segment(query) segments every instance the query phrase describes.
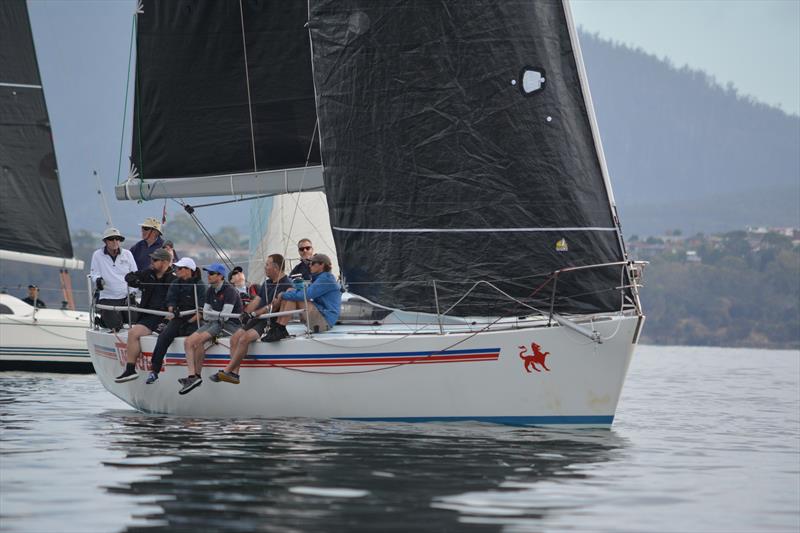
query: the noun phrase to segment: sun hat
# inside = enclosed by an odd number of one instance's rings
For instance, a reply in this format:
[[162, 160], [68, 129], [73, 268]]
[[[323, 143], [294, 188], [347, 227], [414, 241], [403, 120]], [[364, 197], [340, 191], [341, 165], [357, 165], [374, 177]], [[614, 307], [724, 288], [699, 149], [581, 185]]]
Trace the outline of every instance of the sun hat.
[[227, 275], [227, 268], [223, 264], [219, 263], [213, 263], [202, 268], [207, 272], [213, 272], [225, 276]]
[[119, 237], [123, 242], [125, 238], [121, 234], [117, 228], [111, 227], [107, 227], [102, 236], [102, 241], [108, 239], [112, 237]]
[[158, 260], [172, 261], [172, 256], [169, 251], [166, 250], [162, 248], [158, 249], [148, 255], [153, 259]]
[[157, 218], [149, 217], [144, 220], [144, 222], [138, 225], [144, 228], [151, 228], [161, 233], [161, 224]]
[[196, 264], [191, 258], [185, 257], [174, 263], [174, 268], [187, 268], [193, 271], [197, 268]]
[[311, 263], [318, 262], [328, 266], [332, 266], [331, 258], [325, 254], [320, 253], [316, 253], [310, 258]]

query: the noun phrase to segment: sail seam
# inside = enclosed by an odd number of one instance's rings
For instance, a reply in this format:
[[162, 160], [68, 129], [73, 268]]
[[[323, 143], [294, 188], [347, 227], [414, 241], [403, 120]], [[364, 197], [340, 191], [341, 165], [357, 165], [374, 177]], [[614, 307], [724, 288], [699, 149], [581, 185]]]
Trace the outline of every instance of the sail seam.
[[25, 84], [11, 83], [0, 82], [0, 86], [6, 87], [19, 88], [21, 88], [42, 89], [42, 85]]
[[432, 233], [439, 232], [443, 233], [474, 232], [492, 233], [497, 232], [544, 232], [567, 231], [616, 231], [616, 227], [568, 227], [546, 228], [347, 228], [335, 226], [332, 228], [339, 231], [356, 232], [381, 233], [385, 232], [392, 233]]

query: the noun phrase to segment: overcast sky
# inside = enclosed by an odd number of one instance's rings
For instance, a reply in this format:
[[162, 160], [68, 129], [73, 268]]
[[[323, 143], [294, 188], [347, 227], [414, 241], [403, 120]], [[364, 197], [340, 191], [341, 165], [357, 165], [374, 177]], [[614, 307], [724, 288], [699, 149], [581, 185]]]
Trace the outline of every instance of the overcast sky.
[[[136, 223], [148, 216], [160, 216], [162, 201], [139, 204], [115, 201], [112, 190], [117, 179], [132, 18], [135, 0], [29, 0], [29, 9], [43, 82], [53, 130], [61, 179], [71, 231], [83, 228], [99, 231], [105, 224], [91, 171], [98, 170], [117, 226], [129, 237], [139, 235]], [[660, 57], [668, 57], [677, 67], [686, 64], [710, 73], [723, 85], [730, 82], [742, 93], [795, 114], [800, 113], [800, 0], [574, 0], [572, 4], [576, 24], [605, 38], [632, 45]], [[248, 223], [248, 204], [215, 210], [212, 215], [198, 214], [213, 229], [226, 222], [243, 228]], [[122, 151], [123, 166], [128, 154], [127, 144]], [[180, 209], [170, 202], [168, 212], [173, 213]]]

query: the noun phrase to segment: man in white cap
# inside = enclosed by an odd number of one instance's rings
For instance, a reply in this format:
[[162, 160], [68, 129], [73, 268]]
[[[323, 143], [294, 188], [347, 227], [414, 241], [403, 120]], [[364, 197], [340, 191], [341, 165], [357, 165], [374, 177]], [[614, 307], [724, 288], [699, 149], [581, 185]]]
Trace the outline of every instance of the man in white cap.
[[161, 223], [155, 218], [150, 217], [145, 219], [143, 223], [140, 223], [142, 239], [133, 246], [130, 250], [134, 257], [137, 265], [137, 270], [146, 270], [150, 264], [150, 254], [163, 247], [164, 243], [161, 230], [162, 228]]
[[157, 380], [163, 365], [163, 361], [169, 346], [177, 336], [188, 337], [198, 329], [201, 320], [198, 312], [185, 316], [181, 316], [181, 312], [201, 310], [204, 306], [207, 288], [202, 279], [201, 273], [193, 259], [185, 257], [174, 263], [177, 279], [170, 285], [167, 295], [167, 310], [175, 315], [171, 318], [167, 318], [167, 326], [159, 335], [151, 359], [151, 371], [145, 384], [152, 384]]
[[[105, 246], [95, 251], [92, 256], [90, 270], [90, 278], [94, 283], [98, 292], [98, 304], [113, 305], [127, 305], [130, 291], [125, 277], [128, 273], [136, 271], [136, 264], [133, 256], [130, 251], [120, 248], [124, 238], [116, 228], [110, 227], [105, 230], [102, 237]], [[123, 326], [123, 316], [119, 311], [100, 310], [101, 322], [106, 328], [117, 331]]]

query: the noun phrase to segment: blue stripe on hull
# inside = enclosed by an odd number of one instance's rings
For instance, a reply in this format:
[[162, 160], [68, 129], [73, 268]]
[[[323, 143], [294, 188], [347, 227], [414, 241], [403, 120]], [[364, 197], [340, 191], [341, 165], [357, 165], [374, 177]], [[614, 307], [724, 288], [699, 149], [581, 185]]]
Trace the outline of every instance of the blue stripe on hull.
[[473, 421], [516, 426], [570, 425], [599, 425], [610, 426], [615, 416], [609, 416], [470, 416], [414, 417], [345, 417], [340, 419], [346, 420], [376, 422], [404, 422], [413, 423], [436, 422], [460, 422]]

